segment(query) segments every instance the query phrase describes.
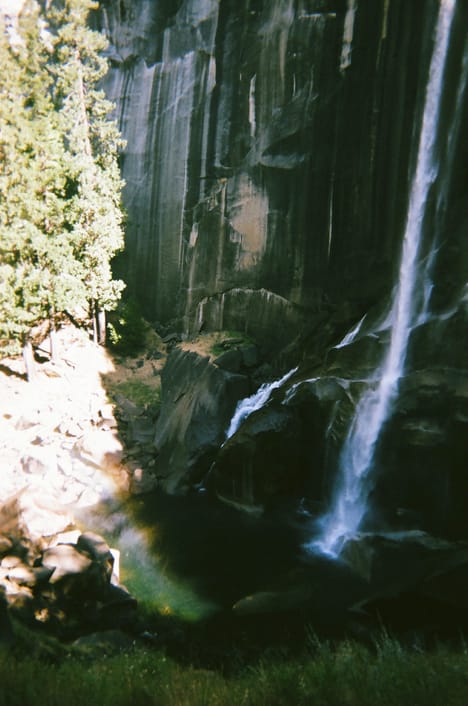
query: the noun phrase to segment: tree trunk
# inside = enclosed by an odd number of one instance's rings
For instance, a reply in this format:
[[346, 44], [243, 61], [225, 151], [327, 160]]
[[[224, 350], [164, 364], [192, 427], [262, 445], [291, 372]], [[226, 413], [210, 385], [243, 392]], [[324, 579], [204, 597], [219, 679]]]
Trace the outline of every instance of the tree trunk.
[[33, 350], [32, 344], [30, 340], [27, 338], [23, 345], [22, 355], [25, 367], [26, 375], [28, 382], [33, 382], [36, 378], [36, 369]]
[[96, 301], [97, 300], [92, 300], [90, 304], [93, 332], [93, 343], [104, 346], [106, 342], [106, 316], [105, 311], [100, 309]]
[[50, 353], [51, 359], [55, 364], [58, 360], [58, 354], [57, 333], [53, 317], [51, 317], [50, 322], [50, 331], [49, 335], [50, 347]]
[[105, 346], [106, 342], [106, 312], [96, 307], [97, 328], [98, 336], [98, 342], [100, 346]]
[[92, 326], [93, 334], [93, 341], [97, 346], [98, 342], [98, 330], [97, 309], [96, 302], [93, 300], [90, 307], [91, 309]]
[[90, 157], [92, 156], [92, 149], [90, 137], [90, 131], [89, 122], [85, 99], [85, 93], [83, 77], [83, 70], [79, 51], [75, 51], [75, 57], [78, 69], [78, 87], [79, 99], [82, 116], [83, 125], [85, 129], [85, 134], [84, 138], [85, 150], [86, 155]]

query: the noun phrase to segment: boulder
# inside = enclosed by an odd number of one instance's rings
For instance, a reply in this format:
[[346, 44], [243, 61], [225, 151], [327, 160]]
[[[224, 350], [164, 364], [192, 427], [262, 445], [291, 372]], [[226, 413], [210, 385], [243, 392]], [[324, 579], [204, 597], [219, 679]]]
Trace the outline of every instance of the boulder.
[[34, 621], [34, 616], [37, 609], [38, 603], [31, 588], [26, 586], [19, 586], [16, 582], [3, 579], [2, 584], [5, 591], [5, 595], [9, 611], [13, 616], [30, 623]]
[[8, 646], [14, 642], [14, 634], [8, 609], [8, 604], [5, 595], [5, 589], [0, 584], [0, 646]]
[[59, 425], [57, 429], [60, 433], [66, 436], [71, 437], [81, 437], [85, 429], [85, 425], [73, 419], [69, 419], [67, 420], [63, 420]]
[[280, 575], [268, 586], [236, 601], [232, 609], [236, 617], [244, 617], [269, 614], [274, 621], [281, 614], [298, 615], [315, 630], [326, 633], [343, 632], [347, 626], [354, 618], [352, 608], [366, 593], [367, 587], [364, 580], [356, 574], [352, 568], [342, 562], [334, 561], [320, 555], [309, 554], [298, 560], [298, 567], [284, 575]]
[[170, 493], [182, 492], [200, 481], [207, 472], [221, 443], [237, 402], [250, 392], [248, 378], [222, 369], [212, 364], [209, 358], [176, 348], [170, 353], [161, 377], [161, 412], [156, 424], [154, 441], [157, 453], [154, 475], [158, 477], [163, 488]]
[[215, 365], [227, 371], [234, 373], [239, 373], [241, 369], [243, 362], [243, 357], [241, 351], [237, 349], [233, 349], [227, 351], [223, 353], [219, 356], [213, 361]]
[[108, 657], [122, 652], [131, 650], [135, 643], [133, 638], [121, 631], [116, 629], [102, 630], [104, 631], [94, 632], [77, 638], [72, 644], [74, 651], [88, 658], [107, 656]]
[[[134, 625], [136, 602], [126, 589], [118, 584], [118, 551], [110, 549], [103, 537], [92, 532], [69, 531], [58, 535], [51, 540], [46, 548], [41, 550], [40, 545], [44, 545], [44, 539], [35, 544], [25, 537], [12, 543], [11, 551], [15, 552], [3, 556], [0, 563], [0, 587], [9, 610], [32, 627], [41, 623], [47, 625], [48, 630], [60, 635], [66, 635], [68, 631], [89, 630], [90, 626], [111, 628], [120, 627], [130, 628]], [[0, 639], [1, 643], [2, 613], [0, 604]], [[114, 572], [115, 556], [117, 561]]]
[[400, 630], [417, 629], [441, 635], [445, 630], [456, 631], [468, 627], [468, 606], [465, 599], [468, 588], [468, 542], [450, 542], [419, 531], [358, 535], [346, 544], [341, 557], [355, 571], [364, 578], [368, 585], [365, 596], [352, 608], [357, 612], [371, 617], [376, 621]]
[[391, 592], [403, 586], [410, 586], [436, 573], [463, 564], [468, 564], [468, 542], [453, 542], [432, 536], [420, 530], [380, 533], [365, 533], [356, 535], [346, 543], [340, 557], [371, 585]]
[[380, 364], [386, 349], [386, 345], [388, 336], [374, 333], [369, 333], [358, 338], [346, 345], [334, 347], [327, 353], [327, 369], [329, 374], [334, 375], [341, 375], [344, 377], [357, 377], [372, 374], [376, 367]]
[[276, 500], [286, 500], [292, 496], [299, 497], [304, 496], [307, 474], [308, 460], [302, 440], [302, 428], [296, 415], [289, 409], [281, 405], [269, 404], [268, 409], [264, 408], [253, 414], [243, 423], [237, 433], [223, 445], [211, 470], [207, 482], [220, 499], [250, 511], [256, 511]]
[[135, 627], [137, 600], [127, 591], [125, 587], [111, 584], [107, 588], [105, 595], [105, 599], [99, 609], [99, 624], [103, 627], [121, 628], [122, 629]]
[[58, 544], [75, 544], [81, 534], [80, 530], [73, 529], [59, 533], [48, 542], [49, 547], [55, 546]]
[[34, 588], [47, 583], [55, 570], [52, 568], [43, 566], [41, 567], [31, 567], [21, 562], [8, 570], [6, 578], [20, 586], [25, 586], [29, 588]]
[[51, 547], [45, 550], [42, 557], [42, 565], [51, 568], [53, 572], [50, 579], [50, 583], [54, 584], [66, 577], [85, 573], [89, 571], [92, 565], [92, 559], [79, 550], [76, 546], [68, 544], [60, 544], [54, 547]]
[[103, 470], [114, 470], [119, 468], [121, 464], [123, 456], [123, 446], [117, 434], [113, 431], [107, 431], [103, 429], [89, 431], [80, 439], [76, 443], [74, 449], [76, 454], [83, 462]]
[[40, 486], [34, 493], [34, 486], [21, 495], [20, 502], [21, 523], [23, 524], [27, 536], [37, 541], [42, 537], [52, 536], [68, 528], [73, 522], [69, 509], [63, 507], [57, 497], [48, 486], [46, 481], [45, 487]]
[[314, 593], [313, 587], [310, 583], [305, 585], [291, 586], [287, 589], [280, 590], [260, 591], [251, 595], [246, 596], [235, 603], [232, 608], [233, 612], [238, 616], [257, 615], [264, 613], [276, 613], [289, 612], [303, 610], [312, 602]]
[[13, 542], [12, 541], [9, 537], [4, 535], [0, 535], [0, 556], [2, 556], [6, 554], [11, 550], [13, 546]]
[[98, 413], [100, 420], [99, 424], [110, 429], [116, 429], [118, 426], [117, 421], [115, 417], [115, 410], [113, 404], [108, 403], [104, 404], [99, 408]]
[[30, 429], [39, 425], [41, 420], [40, 417], [40, 410], [31, 410], [28, 416], [21, 416], [15, 421], [14, 428], [19, 431], [25, 431]]
[[253, 344], [245, 344], [238, 347], [242, 355], [242, 361], [243, 365], [247, 368], [254, 368], [259, 365], [260, 360], [258, 347]]
[[57, 471], [57, 458], [55, 449], [42, 446], [31, 447], [28, 453], [21, 457], [20, 463], [23, 473], [30, 474], [35, 477], [40, 476], [46, 476], [50, 477], [56, 475]]
[[22, 563], [21, 555], [6, 555], [1, 561], [0, 565], [5, 572], [5, 576], [9, 570], [21, 565]]
[[52, 632], [65, 632], [73, 626], [73, 631], [88, 630], [90, 625], [112, 627], [130, 627], [135, 616], [136, 602], [126, 589], [118, 585], [118, 577], [113, 571], [115, 549], [111, 550], [103, 538], [91, 532], [76, 535], [70, 532], [54, 539], [76, 539], [76, 544], [54, 544], [39, 552], [39, 547], [22, 556], [12, 555], [3, 557], [0, 566], [0, 586], [4, 591], [9, 608], [18, 617], [33, 626], [44, 622]]
[[114, 564], [114, 556], [106, 541], [101, 536], [91, 532], [85, 532], [79, 536], [76, 545], [77, 549], [81, 552], [89, 555], [92, 560], [102, 565], [109, 581], [112, 575]]

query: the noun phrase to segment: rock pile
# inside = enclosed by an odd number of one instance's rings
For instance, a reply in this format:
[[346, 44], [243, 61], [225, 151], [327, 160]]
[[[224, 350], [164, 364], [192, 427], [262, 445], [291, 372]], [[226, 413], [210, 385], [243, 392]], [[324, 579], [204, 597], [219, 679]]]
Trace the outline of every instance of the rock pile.
[[24, 523], [21, 494], [0, 505], [0, 589], [8, 611], [0, 628], [5, 633], [9, 628], [8, 615], [13, 615], [31, 627], [43, 627], [61, 637], [69, 637], [86, 632], [112, 628], [125, 628], [134, 620], [136, 601], [119, 582], [118, 572], [119, 556], [117, 550], [111, 550], [103, 538], [91, 532], [70, 531], [36, 539], [31, 538]]
[[34, 382], [28, 384], [21, 376], [20, 361], [3, 361], [1, 368], [0, 393], [3, 403], [0, 424], [0, 590], [4, 595], [4, 630], [0, 618], [0, 632], [8, 633], [8, 615], [12, 614], [33, 626], [45, 626], [59, 636], [123, 626], [128, 617], [134, 613], [136, 602], [118, 582], [118, 552], [110, 549], [101, 537], [77, 529], [79, 514], [129, 489], [130, 470], [124, 464], [124, 448], [118, 434], [116, 417], [103, 383], [103, 377], [113, 371], [113, 364], [103, 349], [92, 344], [84, 332], [69, 327], [59, 332], [60, 359], [57, 363], [44, 359]]
[[111, 369], [112, 364], [103, 350], [95, 346], [77, 330], [69, 328], [61, 333], [61, 346], [64, 356], [59, 363], [46, 362], [42, 365], [35, 383], [25, 383], [13, 369], [8, 376], [2, 377], [1, 386], [3, 414], [0, 418], [0, 472], [2, 480], [0, 501], [4, 501], [20, 492], [28, 532], [33, 537], [60, 532], [72, 522], [75, 510], [93, 505], [128, 486], [128, 473], [122, 463], [123, 446], [118, 436], [114, 409], [102, 384], [102, 375]]

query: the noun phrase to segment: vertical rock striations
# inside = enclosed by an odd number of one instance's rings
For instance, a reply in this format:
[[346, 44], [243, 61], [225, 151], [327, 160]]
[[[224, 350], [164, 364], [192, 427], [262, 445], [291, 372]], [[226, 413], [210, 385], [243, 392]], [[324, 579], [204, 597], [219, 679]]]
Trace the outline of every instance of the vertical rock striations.
[[118, 105], [118, 118], [128, 145], [122, 159], [128, 220], [126, 264], [128, 284], [143, 303], [147, 317], [190, 331], [205, 328], [240, 328], [254, 331], [266, 341], [285, 343], [314, 312], [331, 309], [346, 324], [389, 291], [406, 204], [411, 155], [412, 124], [418, 121], [420, 109], [419, 80], [424, 69], [436, 2], [409, 4], [399, 0], [365, 3], [354, 0], [181, 0], [171, 3], [160, 0], [106, 0], [95, 19], [109, 37], [112, 67], [105, 88]]

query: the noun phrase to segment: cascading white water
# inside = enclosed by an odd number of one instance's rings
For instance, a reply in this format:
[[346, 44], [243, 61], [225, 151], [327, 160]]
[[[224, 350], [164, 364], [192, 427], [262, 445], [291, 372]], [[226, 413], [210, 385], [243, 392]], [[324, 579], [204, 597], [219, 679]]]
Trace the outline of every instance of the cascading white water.
[[335, 350], [346, 346], [353, 342], [356, 337], [359, 333], [366, 317], [367, 316], [363, 316], [355, 326], [355, 327], [348, 332], [344, 337], [335, 347]]
[[243, 421], [254, 412], [264, 406], [268, 401], [272, 392], [283, 384], [297, 371], [297, 366], [285, 374], [282, 378], [272, 382], [263, 384], [256, 393], [239, 401], [226, 434], [225, 442], [236, 432]]
[[388, 351], [381, 366], [377, 386], [364, 394], [359, 403], [340, 456], [338, 479], [330, 509], [321, 520], [321, 535], [307, 545], [308, 549], [336, 556], [349, 536], [357, 531], [367, 510], [369, 494], [372, 488], [372, 471], [376, 446], [382, 428], [389, 416], [396, 393], [399, 380], [403, 374], [409, 333], [416, 322], [425, 304], [418, 295], [417, 288], [420, 246], [429, 191], [437, 176], [438, 164], [436, 149], [436, 140], [445, 65], [456, 0], [441, 0], [433, 51], [429, 72], [415, 170], [411, 188], [397, 285], [395, 289], [391, 313], [391, 335]]

